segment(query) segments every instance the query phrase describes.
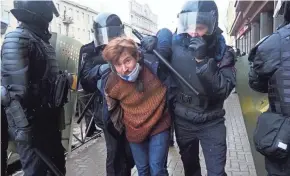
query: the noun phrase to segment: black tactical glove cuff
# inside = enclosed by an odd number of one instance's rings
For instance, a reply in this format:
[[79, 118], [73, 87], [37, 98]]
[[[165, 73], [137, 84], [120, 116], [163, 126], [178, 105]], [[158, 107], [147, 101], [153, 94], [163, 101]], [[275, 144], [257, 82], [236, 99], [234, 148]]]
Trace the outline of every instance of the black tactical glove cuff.
[[15, 141], [17, 142], [31, 144], [32, 142], [33, 137], [32, 128], [31, 126], [27, 126], [29, 127], [21, 128], [17, 128], [15, 131]]
[[248, 74], [250, 80], [254, 80], [257, 79], [258, 76], [253, 69], [253, 67], [250, 67], [250, 70]]
[[143, 48], [148, 52], [152, 52], [153, 50], [154, 49], [155, 49], [157, 45], [158, 39], [156, 36], [145, 36], [147, 37], [143, 37], [143, 39], [141, 41], [141, 47]]

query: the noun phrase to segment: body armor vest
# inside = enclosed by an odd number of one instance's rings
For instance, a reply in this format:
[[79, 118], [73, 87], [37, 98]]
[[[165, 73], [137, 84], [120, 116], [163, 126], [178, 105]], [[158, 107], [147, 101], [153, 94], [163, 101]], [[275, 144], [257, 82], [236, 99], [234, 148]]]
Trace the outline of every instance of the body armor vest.
[[195, 94], [185, 85], [176, 77], [173, 74], [172, 76], [178, 88], [178, 90], [177, 101], [187, 106], [195, 109], [198, 111], [202, 111], [207, 107], [205, 107], [207, 103], [206, 98], [202, 96], [206, 94], [203, 87], [196, 73], [196, 62], [194, 56], [193, 56], [191, 51], [185, 45], [187, 37], [183, 39], [179, 39], [183, 41], [179, 42], [173, 41], [172, 48], [172, 57], [171, 64], [174, 69], [182, 76], [195, 88], [196, 88], [200, 95], [198, 96]]
[[30, 66], [31, 70], [30, 75], [30, 94], [35, 101], [33, 103], [34, 108], [38, 106], [51, 108], [62, 107], [67, 101], [67, 97], [69, 86], [67, 74], [59, 70], [59, 67], [56, 59], [56, 55], [55, 50], [51, 45], [51, 44], [44, 41], [40, 38], [30, 32], [28, 32], [30, 35], [33, 47], [36, 50], [32, 56], [36, 58], [31, 58]]
[[280, 113], [284, 115], [289, 117], [290, 115], [290, 24], [286, 26], [277, 31], [280, 37], [281, 46], [280, 50], [281, 56], [281, 64], [279, 68], [274, 74], [271, 78], [269, 82], [269, 99], [270, 107], [272, 112]]

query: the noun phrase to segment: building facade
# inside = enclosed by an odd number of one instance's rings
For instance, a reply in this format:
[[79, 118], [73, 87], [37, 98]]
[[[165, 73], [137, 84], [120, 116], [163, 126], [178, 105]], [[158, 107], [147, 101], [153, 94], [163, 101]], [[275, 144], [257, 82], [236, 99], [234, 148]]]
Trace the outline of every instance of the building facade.
[[235, 6], [235, 1], [230, 0], [228, 5], [226, 17], [226, 32], [227, 34], [225, 38], [227, 43], [230, 46], [234, 46], [235, 48], [235, 40], [234, 36], [228, 35], [230, 31], [231, 27], [234, 22], [235, 18], [235, 9], [234, 4]]
[[78, 40], [84, 44], [89, 42], [93, 40], [92, 37], [91, 29], [92, 29], [93, 20], [98, 13], [94, 10], [90, 8], [71, 1], [65, 0], [57, 0], [55, 2], [60, 15], [59, 17], [54, 19], [50, 24], [50, 29], [52, 32], [56, 32], [60, 34], [66, 35], [73, 38]]
[[140, 40], [136, 38], [132, 32], [132, 28], [136, 29], [141, 33], [147, 35], [155, 35], [158, 29], [158, 16], [154, 13], [153, 13], [148, 4], [142, 4], [137, 1], [139, 0], [94, 0], [95, 4], [91, 3], [93, 5], [95, 5], [95, 10], [96, 8], [98, 12], [105, 12], [112, 13], [118, 15], [123, 23], [125, 28], [125, 32], [126, 36], [130, 37], [136, 41], [137, 43]]
[[157, 27], [158, 19], [157, 15], [152, 12], [147, 4], [145, 4], [143, 5], [134, 0], [130, 0], [132, 1], [129, 1], [129, 17], [130, 25], [133, 26], [141, 33], [149, 35], [153, 35], [156, 34], [157, 30]]
[[[96, 11], [90, 8], [71, 1], [65, 0], [56, 0], [55, 3], [60, 14], [59, 18], [54, 18], [50, 24], [49, 31], [54, 32], [68, 36], [78, 40], [84, 44], [89, 42], [93, 40], [91, 30], [94, 17], [98, 14]], [[11, 13], [10, 11], [13, 7], [13, 0], [6, 0], [1, 3], [1, 18], [6, 21], [7, 21], [9, 25], [7, 31], [8, 32], [16, 28], [17, 24], [17, 21]]]
[[13, 0], [4, 0], [6, 1], [1, 1], [1, 20], [5, 21], [8, 25], [8, 27], [6, 33], [11, 31], [11, 30], [15, 29], [15, 28], [17, 25], [17, 21], [11, 13], [10, 11], [13, 7]]
[[236, 0], [234, 6], [235, 12], [234, 17], [234, 21], [229, 26], [229, 30], [228, 34], [234, 37], [235, 41], [235, 46], [241, 50], [241, 52], [249, 53], [251, 49], [256, 45], [256, 43], [266, 36], [272, 34], [283, 21], [283, 16], [276, 17], [278, 18], [273, 18], [273, 14], [277, 1], [248, 1]]

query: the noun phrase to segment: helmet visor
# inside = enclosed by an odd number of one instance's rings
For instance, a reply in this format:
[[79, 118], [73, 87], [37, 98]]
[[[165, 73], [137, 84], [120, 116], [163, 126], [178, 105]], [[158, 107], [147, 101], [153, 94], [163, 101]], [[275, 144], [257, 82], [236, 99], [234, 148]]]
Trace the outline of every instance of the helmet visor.
[[178, 17], [178, 23], [177, 30], [177, 34], [188, 33], [188, 34], [193, 33], [201, 33], [207, 35], [211, 35], [214, 31], [217, 20], [217, 17], [211, 12], [188, 12], [184, 13], [180, 13]]
[[99, 28], [95, 29], [94, 34], [94, 41], [95, 47], [102, 45], [108, 44], [111, 40], [115, 38], [123, 35], [124, 34], [124, 30], [123, 26], [110, 26], [112, 27], [107, 27]]
[[45, 1], [47, 5], [48, 7], [49, 5], [49, 7], [52, 11], [55, 16], [58, 17], [59, 17], [59, 13], [53, 0], [49, 1]]

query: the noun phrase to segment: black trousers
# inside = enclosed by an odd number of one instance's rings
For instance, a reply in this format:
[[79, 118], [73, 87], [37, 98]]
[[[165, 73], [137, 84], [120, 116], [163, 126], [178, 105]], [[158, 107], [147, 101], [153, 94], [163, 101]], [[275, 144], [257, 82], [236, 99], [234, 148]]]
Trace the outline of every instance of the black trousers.
[[[62, 145], [61, 140], [61, 132], [59, 129], [59, 112], [44, 112], [46, 113], [41, 113], [35, 117], [31, 123], [32, 125], [33, 139], [31, 144], [19, 143], [17, 145], [17, 151], [20, 156], [20, 160], [22, 165], [22, 168], [25, 174], [24, 176], [54, 176], [54, 175], [40, 157], [35, 153], [34, 148], [36, 148], [41, 152], [47, 157], [50, 158], [54, 165], [65, 175], [66, 171], [65, 166], [65, 158], [64, 154], [65, 150]], [[44, 114], [41, 117], [40, 114]]]
[[106, 164], [106, 170], [107, 176], [131, 176], [131, 170], [134, 166], [134, 160], [131, 152], [130, 147], [125, 135], [124, 134], [117, 139], [110, 134], [107, 130], [106, 128], [103, 130], [106, 142], [107, 153]]
[[198, 130], [193, 130], [187, 127], [189, 124], [182, 125], [182, 123], [178, 123], [178, 116], [176, 116], [175, 121], [175, 131], [178, 145], [180, 149], [180, 153], [184, 168], [185, 176], [201, 176], [201, 171], [199, 155], [199, 142], [202, 148], [205, 159], [207, 170], [207, 176], [226, 176], [225, 170], [226, 158], [227, 147], [226, 142], [226, 128], [224, 122], [225, 121], [221, 121], [216, 124], [202, 128]]
[[290, 174], [290, 154], [289, 152], [289, 157], [285, 159], [276, 159], [265, 157], [265, 166], [268, 173], [268, 176], [289, 176]]
[[7, 158], [8, 140], [8, 125], [4, 108], [1, 105], [1, 176], [6, 176], [7, 164]]

